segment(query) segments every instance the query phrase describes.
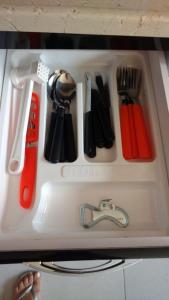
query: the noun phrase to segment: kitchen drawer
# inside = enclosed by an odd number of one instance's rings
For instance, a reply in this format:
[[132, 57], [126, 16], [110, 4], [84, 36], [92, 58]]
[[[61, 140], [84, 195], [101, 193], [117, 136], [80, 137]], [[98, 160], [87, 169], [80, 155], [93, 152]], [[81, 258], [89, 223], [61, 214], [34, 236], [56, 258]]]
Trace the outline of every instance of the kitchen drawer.
[[[6, 63], [0, 115], [0, 129], [1, 133], [0, 146], [0, 174], [1, 178], [0, 187], [1, 192], [0, 215], [0, 251], [58, 250], [117, 249], [125, 249], [153, 247], [169, 247], [169, 184], [168, 180], [169, 162], [169, 141], [168, 137], [169, 125], [169, 81], [164, 54], [160, 52], [120, 51], [62, 50], [8, 50]], [[40, 121], [36, 189], [33, 207], [27, 211], [19, 206], [19, 187], [20, 175], [8, 175], [8, 162], [16, 127], [17, 114], [19, 107], [20, 95], [18, 91], [13, 89], [10, 78], [11, 67], [23, 67], [40, 57], [50, 70], [59, 69], [65, 69], [71, 72], [77, 83], [76, 99], [73, 101], [72, 110], [77, 146], [77, 159], [72, 163], [51, 164], [44, 159], [44, 150], [50, 111], [47, 95], [46, 86], [35, 85], [34, 89], [40, 96]], [[120, 130], [119, 109], [119, 101], [116, 82], [116, 72], [118, 64], [133, 64], [142, 69], [143, 73], [143, 82], [141, 90], [141, 99], [146, 117], [154, 150], [154, 159], [150, 161], [128, 161], [123, 158]], [[84, 75], [86, 71], [101, 73], [108, 78], [111, 98], [111, 115], [115, 133], [115, 144], [112, 149], [99, 151], [96, 160], [87, 159], [83, 150], [83, 121], [85, 92]], [[129, 217], [129, 225], [125, 228], [120, 228], [110, 222], [103, 222], [90, 229], [83, 228], [80, 224], [80, 205], [87, 203], [97, 206], [100, 200], [111, 198], [116, 205], [124, 208]]]

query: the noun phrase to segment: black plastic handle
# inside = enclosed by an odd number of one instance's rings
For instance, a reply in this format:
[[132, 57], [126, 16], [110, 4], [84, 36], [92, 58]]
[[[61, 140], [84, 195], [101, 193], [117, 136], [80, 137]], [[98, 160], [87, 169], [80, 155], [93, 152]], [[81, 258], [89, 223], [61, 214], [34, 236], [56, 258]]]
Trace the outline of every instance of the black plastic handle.
[[100, 98], [100, 96], [97, 90], [93, 89], [92, 90], [92, 97], [96, 111], [97, 111], [99, 121], [101, 125], [102, 130], [104, 139], [104, 144], [106, 148], [110, 148], [113, 146], [114, 140], [114, 133], [111, 127], [109, 116], [109, 111], [107, 107], [106, 108], [103, 102]]
[[48, 133], [47, 140], [45, 148], [45, 155], [44, 153], [46, 160], [50, 161], [51, 143], [52, 144], [53, 137], [54, 131], [56, 120], [57, 115], [56, 112], [52, 112], [51, 115], [49, 129]]
[[111, 106], [110, 99], [109, 87], [107, 81], [104, 86], [104, 90], [105, 100], [105, 104], [108, 106], [106, 107], [110, 107]]
[[65, 161], [71, 162], [75, 161], [77, 157], [75, 143], [73, 127], [72, 116], [69, 112], [68, 114], [65, 114], [64, 121], [64, 151]]
[[[96, 78], [96, 82], [101, 98], [101, 99], [106, 107], [110, 108], [110, 100], [109, 87], [107, 81], [104, 85], [101, 75], [97, 75]], [[111, 126], [111, 123], [110, 124]]]
[[46, 146], [45, 157], [47, 160], [53, 163], [57, 163], [60, 162], [61, 158], [61, 152], [63, 141], [63, 133], [64, 115], [65, 109], [62, 107], [58, 107], [56, 112], [53, 112], [51, 115], [51, 120], [49, 129], [49, 133]]
[[101, 95], [101, 98], [102, 96], [104, 101], [105, 95], [105, 91], [102, 77], [100, 76], [102, 75], [97, 75], [96, 78], [96, 83], [98, 88]]
[[84, 131], [84, 150], [85, 154], [91, 158], [95, 157], [96, 155], [96, 147], [94, 139], [93, 121], [93, 112], [91, 111], [87, 112], [86, 111], [84, 118], [84, 126], [85, 130]]
[[[115, 138], [114, 131], [113, 131], [111, 123], [110, 112], [110, 99], [109, 88], [107, 82], [104, 86], [103, 81], [101, 75], [97, 75], [96, 78], [96, 83], [98, 87], [100, 95], [100, 100], [105, 107], [105, 111], [106, 111], [107, 118], [106, 122], [108, 127], [112, 131], [113, 141]], [[109, 148], [109, 143], [108, 141], [108, 146], [107, 148]], [[104, 146], [106, 147], [106, 145]]]
[[99, 148], [103, 148], [105, 144], [102, 128], [99, 120], [98, 112], [97, 112], [95, 99], [92, 98], [91, 101], [91, 109], [93, 113], [93, 122], [94, 138], [96, 146], [97, 147]]

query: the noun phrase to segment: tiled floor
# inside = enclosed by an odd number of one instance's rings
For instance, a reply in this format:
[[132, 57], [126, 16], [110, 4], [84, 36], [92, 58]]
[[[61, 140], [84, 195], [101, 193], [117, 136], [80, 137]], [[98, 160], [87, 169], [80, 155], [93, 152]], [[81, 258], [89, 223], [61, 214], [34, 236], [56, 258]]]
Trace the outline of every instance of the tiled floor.
[[153, 259], [151, 260], [144, 260], [136, 265], [130, 268], [125, 269], [124, 272], [125, 287], [126, 299], [129, 300], [169, 300], [169, 259], [159, 259], [155, 260]]
[[[108, 300], [159, 300], [169, 300], [169, 259], [159, 259], [155, 260], [143, 260], [132, 266], [114, 271], [110, 270], [92, 275], [70, 276], [57, 275], [41, 273], [42, 283], [41, 295], [40, 299], [43, 300]], [[10, 300], [12, 287], [18, 275], [29, 269], [27, 267], [18, 263], [18, 265], [0, 265], [0, 299], [6, 300]]]

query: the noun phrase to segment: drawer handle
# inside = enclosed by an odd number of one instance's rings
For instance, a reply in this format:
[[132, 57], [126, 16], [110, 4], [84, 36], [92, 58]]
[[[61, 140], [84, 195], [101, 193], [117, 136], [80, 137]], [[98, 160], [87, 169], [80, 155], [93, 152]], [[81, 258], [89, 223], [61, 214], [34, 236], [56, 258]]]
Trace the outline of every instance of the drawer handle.
[[70, 274], [78, 275], [80, 274], [99, 273], [97, 272], [105, 271], [111, 269], [113, 269], [125, 263], [125, 259], [121, 259], [117, 261], [119, 262], [113, 263], [115, 262], [111, 259], [107, 260], [103, 263], [98, 265], [98, 266], [82, 268], [74, 268], [64, 267], [57, 264], [55, 263], [57, 262], [34, 262], [26, 263], [26, 265], [35, 269], [43, 272], [55, 274], [55, 273]]

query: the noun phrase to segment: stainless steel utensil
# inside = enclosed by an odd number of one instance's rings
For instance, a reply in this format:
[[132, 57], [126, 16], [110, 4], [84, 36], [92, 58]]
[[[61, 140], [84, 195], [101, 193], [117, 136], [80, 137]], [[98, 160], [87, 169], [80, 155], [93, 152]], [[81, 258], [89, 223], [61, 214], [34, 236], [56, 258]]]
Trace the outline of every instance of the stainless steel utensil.
[[[98, 223], [104, 220], [108, 220], [114, 222], [117, 226], [122, 227], [127, 227], [129, 223], [129, 219], [128, 215], [125, 211], [125, 210], [113, 204], [112, 199], [105, 199], [100, 201], [100, 203], [98, 207], [96, 207], [87, 203], [80, 206], [80, 224], [85, 228], [90, 228], [94, 226]], [[89, 210], [91, 213], [91, 221], [87, 222], [85, 220], [86, 210]]]
[[52, 99], [50, 100], [55, 101], [54, 87], [53, 89], [53, 87], [57, 80], [61, 74], [66, 72], [65, 70], [59, 69], [57, 70], [55, 70], [49, 77], [47, 87], [47, 91], [49, 99]]

